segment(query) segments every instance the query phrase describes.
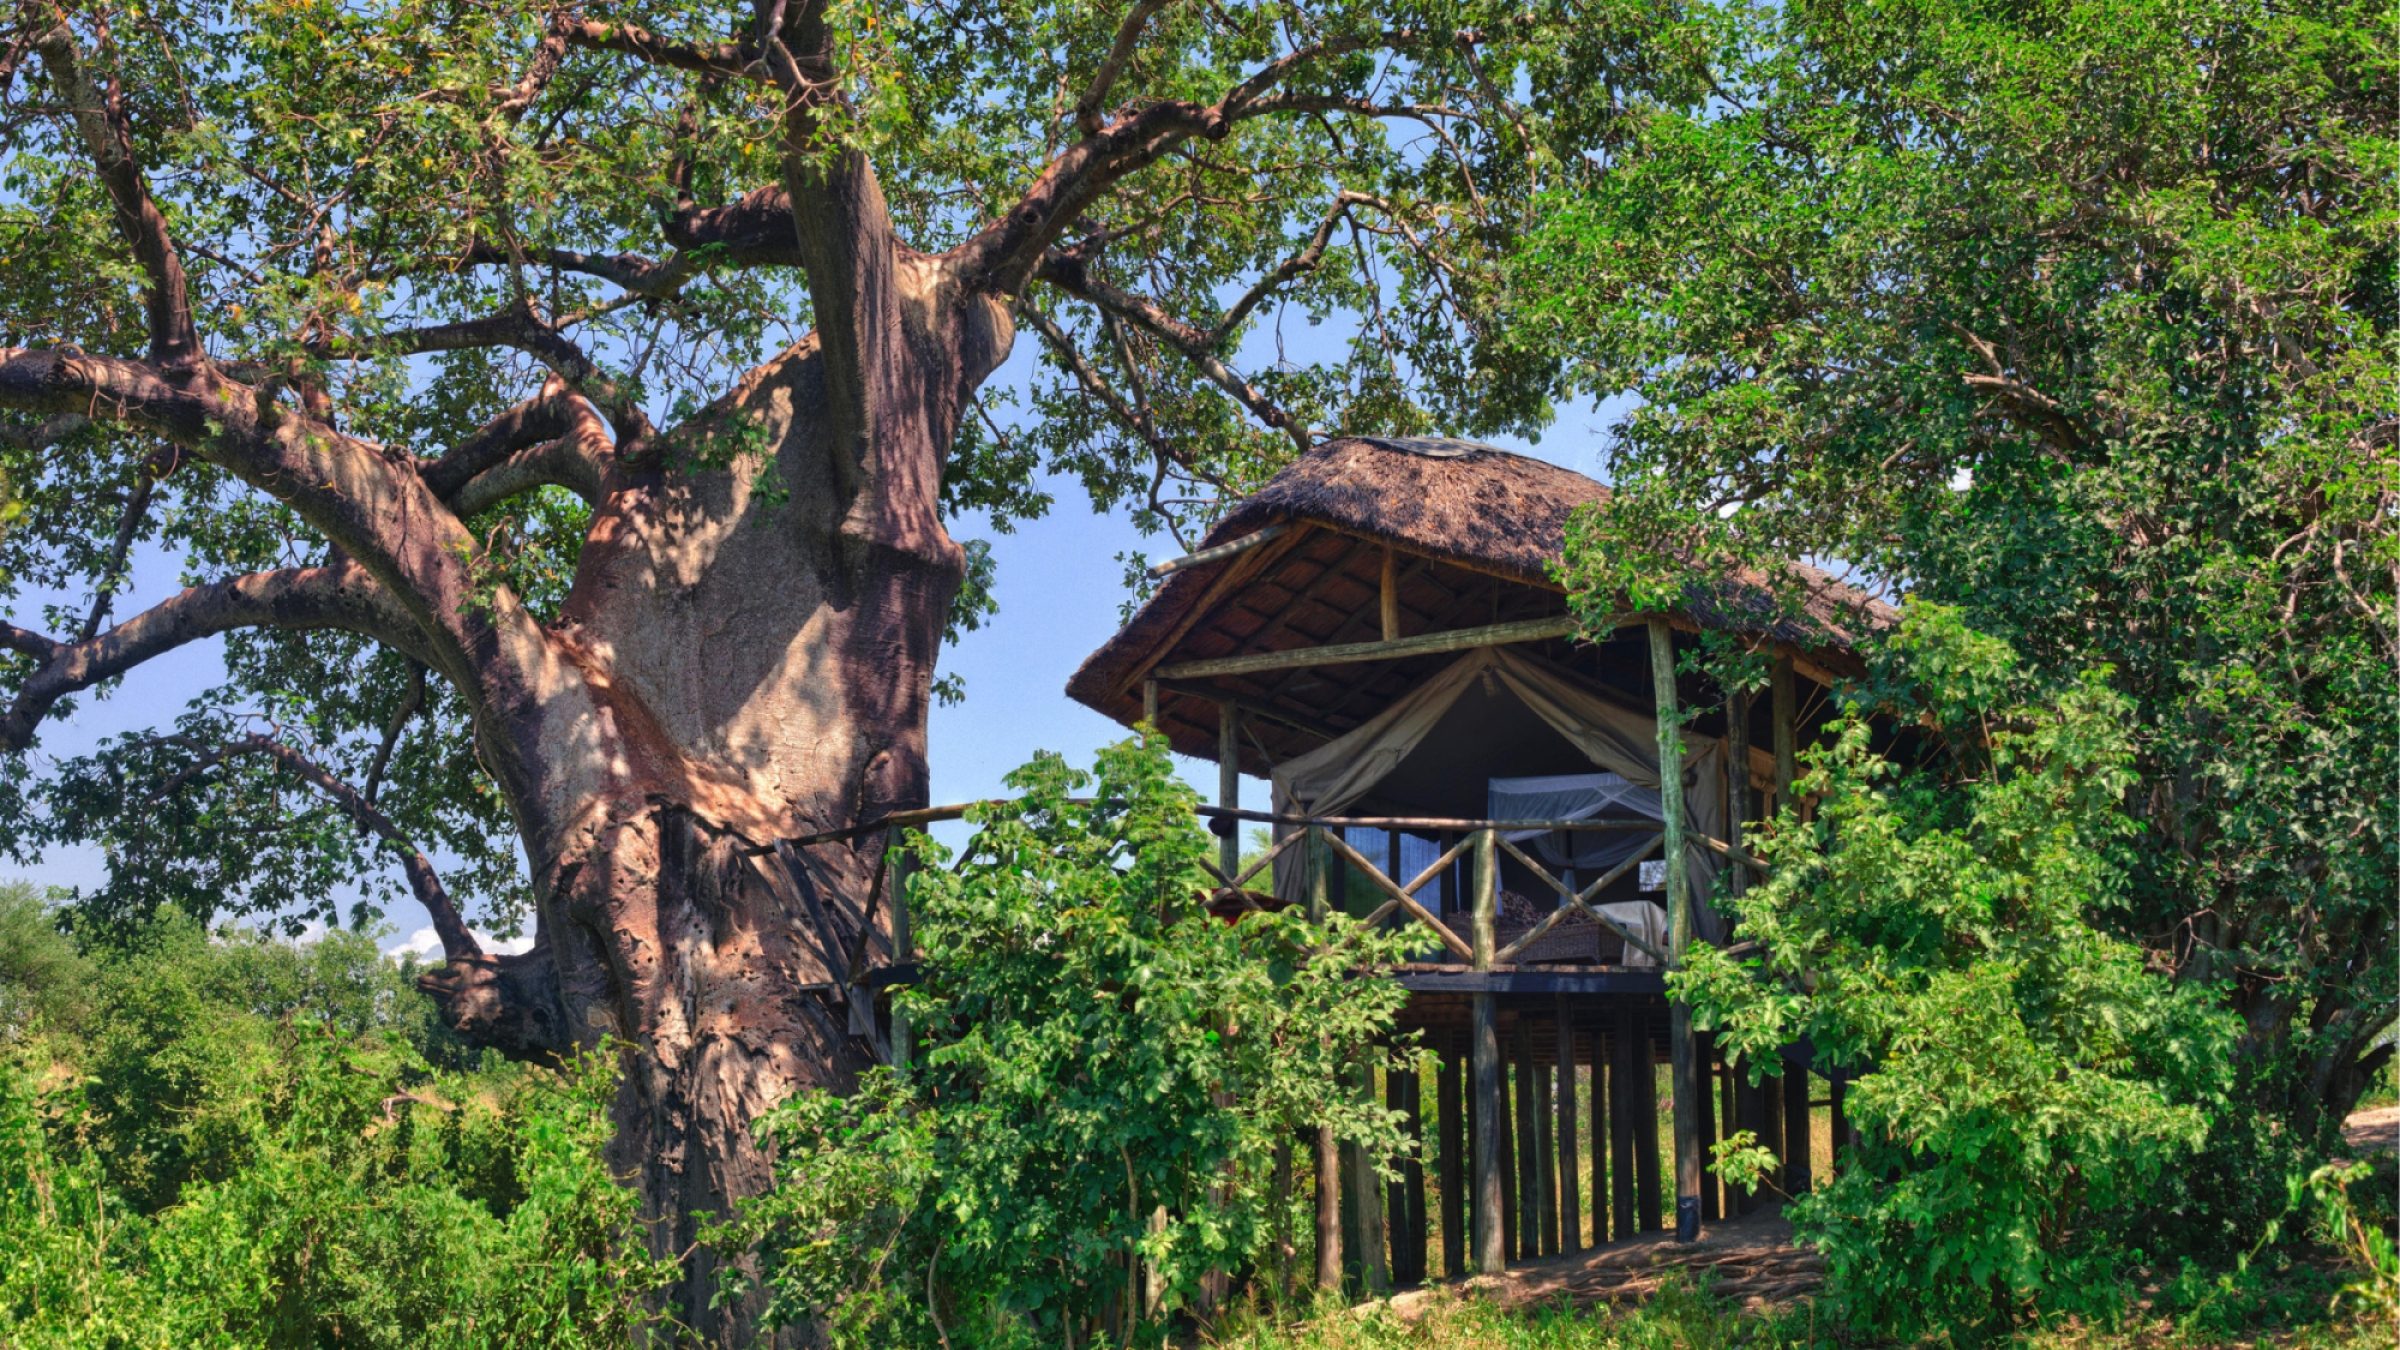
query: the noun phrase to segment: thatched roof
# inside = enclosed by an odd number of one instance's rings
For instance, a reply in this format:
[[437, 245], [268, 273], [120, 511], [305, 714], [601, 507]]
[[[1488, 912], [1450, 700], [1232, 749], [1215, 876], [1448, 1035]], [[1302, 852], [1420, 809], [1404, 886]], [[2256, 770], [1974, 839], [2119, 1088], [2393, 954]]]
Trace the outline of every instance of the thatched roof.
[[[1375, 638], [1382, 545], [1409, 561], [1402, 588], [1406, 632], [1433, 632], [1564, 612], [1564, 593], [1548, 573], [1575, 508], [1608, 498], [1608, 488], [1579, 473], [1473, 442], [1426, 438], [1343, 438], [1309, 451], [1229, 512], [1202, 543], [1211, 549], [1281, 523], [1288, 528], [1270, 544], [1173, 573], [1121, 631], [1087, 660], [1067, 685], [1070, 696], [1128, 725], [1140, 716], [1139, 684], [1152, 668], [1177, 661]], [[1794, 562], [1788, 574], [1804, 586], [1813, 632], [1772, 621], [1767, 577], [1733, 577], [1715, 594], [1694, 596], [1683, 617], [1692, 625], [1749, 632], [1834, 658], [1861, 633], [1890, 620], [1890, 609], [1817, 569]], [[1321, 736], [1363, 721], [1389, 700], [1360, 685], [1404, 689], [1416, 659], [1344, 668], [1339, 690], [1317, 698], [1288, 680], [1232, 681], [1226, 692], [1315, 724]], [[1163, 708], [1161, 720], [1179, 750], [1214, 757], [1213, 736], [1196, 712], [1182, 719]]]

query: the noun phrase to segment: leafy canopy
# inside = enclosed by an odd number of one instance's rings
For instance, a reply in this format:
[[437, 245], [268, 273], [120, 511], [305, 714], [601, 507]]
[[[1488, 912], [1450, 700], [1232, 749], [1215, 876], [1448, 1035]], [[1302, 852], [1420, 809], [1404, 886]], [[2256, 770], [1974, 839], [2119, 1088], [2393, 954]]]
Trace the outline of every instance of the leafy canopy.
[[2127, 1229], [2202, 1144], [2229, 1085], [2228, 1053], [2238, 1026], [2214, 990], [2150, 970], [2139, 947], [2095, 928], [2092, 917], [2124, 905], [2130, 822], [2120, 807], [2132, 771], [2125, 702], [2098, 674], [2051, 702], [2015, 701], [2031, 682], [2006, 645], [1964, 629], [1956, 612], [1913, 601], [1904, 609], [1894, 664], [1920, 675], [1910, 706], [1978, 748], [1935, 769], [1905, 769], [1872, 749], [1865, 707], [1837, 719], [1797, 788], [1819, 802], [1812, 820], [1788, 806], [1758, 848], [1772, 872], [1731, 904], [1763, 955], [1738, 958], [1701, 944], [1668, 981], [1755, 1075], [1805, 1037], [1822, 1069], [1859, 1073], [1846, 1102], [1861, 1142], [1842, 1151], [1833, 1179], [1790, 1206], [1796, 1233], [1825, 1254], [1830, 1291], [1854, 1325], [1905, 1338], [1931, 1330], [2010, 1325], [2030, 1313], [2114, 1313], [2142, 1249]]
[[2262, 6], [2231, 0], [1905, 0], [1727, 1], [1707, 99], [1640, 103], [1602, 171], [1554, 198], [1514, 271], [1520, 341], [1563, 352], [1573, 384], [1640, 396], [1612, 442], [1613, 510], [1590, 520], [1570, 572], [1597, 612], [1625, 591], [1671, 596], [1727, 566], [1796, 557], [1838, 560], [1888, 591], [1938, 601], [2015, 652], [2033, 689], [2008, 702], [2076, 698], [2094, 670], [2123, 701], [2133, 819], [2123, 901], [2101, 917], [2201, 983], [2228, 983], [2251, 1030], [2239, 1047], [2253, 1095], [2314, 1137], [2331, 1129], [2379, 1061], [2372, 1039], [2397, 1013], [2392, 923], [2400, 843], [2388, 802], [2400, 759], [2395, 577], [2400, 574], [2400, 416], [2395, 416], [2396, 69], [2384, 7], [2341, 0]]
[[978, 810], [976, 835], [956, 862], [920, 835], [912, 847], [928, 868], [910, 883], [924, 978], [894, 999], [919, 1039], [911, 1068], [872, 1070], [856, 1095], [805, 1094], [766, 1120], [779, 1157], [776, 1190], [745, 1206], [729, 1237], [763, 1252], [772, 1320], [820, 1319], [838, 1344], [1046, 1345], [1092, 1342], [1092, 1327], [1164, 1318], [1191, 1304], [1205, 1271], [1250, 1268], [1272, 1282], [1296, 1216], [1278, 1210], [1274, 1159], [1304, 1131], [1323, 1125], [1385, 1167], [1405, 1146], [1395, 1114], [1347, 1086], [1375, 1067], [1410, 1072], [1415, 1060], [1391, 1036], [1405, 994], [1394, 981], [1360, 977], [1401, 956], [1405, 941], [1337, 916], [1321, 928], [1290, 909], [1223, 921], [1199, 906], [1211, 840], [1194, 825], [1193, 796], [1157, 740], [1107, 747], [1088, 775], [1046, 755], [1010, 776], [1019, 799]]

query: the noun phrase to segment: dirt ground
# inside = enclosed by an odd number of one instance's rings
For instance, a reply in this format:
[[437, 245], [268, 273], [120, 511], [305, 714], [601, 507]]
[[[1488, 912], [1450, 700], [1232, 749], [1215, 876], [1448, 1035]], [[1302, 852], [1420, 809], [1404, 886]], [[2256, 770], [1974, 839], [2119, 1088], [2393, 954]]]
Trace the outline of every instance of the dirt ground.
[[[1470, 1278], [1463, 1288], [1514, 1305], [1565, 1299], [1581, 1305], [1638, 1302], [1648, 1297], [1672, 1272], [1709, 1273], [1712, 1291], [1752, 1309], [1816, 1291], [1822, 1280], [1822, 1265], [1815, 1253], [1793, 1244], [1779, 1204], [1769, 1204], [1743, 1218], [1706, 1225], [1699, 1243], [1679, 1247], [1667, 1233], [1645, 1235], [1574, 1255], [1520, 1263], [1499, 1276]], [[2346, 1121], [2344, 1135], [2357, 1157], [2400, 1152], [2400, 1105], [2357, 1112]], [[1387, 1301], [1390, 1310], [1410, 1319], [1447, 1293], [1445, 1288], [1404, 1292]]]

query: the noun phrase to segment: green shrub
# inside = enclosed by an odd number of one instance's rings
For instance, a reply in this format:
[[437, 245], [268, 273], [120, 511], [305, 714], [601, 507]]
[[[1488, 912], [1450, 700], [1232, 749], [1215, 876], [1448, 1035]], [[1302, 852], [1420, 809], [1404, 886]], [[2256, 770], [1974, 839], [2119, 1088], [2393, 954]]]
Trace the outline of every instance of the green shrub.
[[614, 1076], [604, 1054], [548, 1070], [501, 1067], [475, 1072], [435, 1069], [403, 1032], [416, 1024], [415, 993], [355, 934], [300, 947], [229, 933], [206, 938], [187, 922], [160, 927], [101, 957], [84, 1043], [61, 1035], [15, 1046], [0, 1067], [0, 1226], [18, 1246], [0, 1272], [0, 1340], [12, 1346], [622, 1345], [650, 1326], [646, 1296], [670, 1279], [673, 1265], [648, 1256], [633, 1197], [603, 1165]]
[[1278, 1268], [1276, 1151], [1322, 1123], [1386, 1161], [1404, 1147], [1394, 1116], [1344, 1085], [1375, 1064], [1409, 1062], [1387, 1044], [1404, 994], [1394, 982], [1353, 977], [1397, 957], [1403, 941], [1340, 919], [1321, 931], [1295, 913], [1255, 914], [1229, 925], [1198, 906], [1209, 844], [1161, 744], [1126, 743], [1103, 751], [1091, 776], [1045, 756], [1010, 777], [1023, 799], [974, 816], [980, 831], [957, 864], [922, 836], [910, 843], [928, 867], [910, 892], [926, 978], [896, 1000], [919, 1037], [911, 1070], [871, 1072], [855, 1096], [803, 1095], [765, 1122], [779, 1156], [777, 1188], [744, 1209], [722, 1240], [759, 1251], [773, 1321], [821, 1323], [837, 1344], [989, 1346], [1088, 1343], [1107, 1326], [1124, 1335], [1191, 1305], [1206, 1271], [1247, 1268], [1271, 1286]]
[[1885, 695], [1910, 701], [1949, 746], [1926, 770], [1906, 771], [1871, 748], [1869, 724], [1858, 714], [1838, 719], [1801, 788], [1820, 800], [1812, 823], [1787, 811], [1760, 847], [1773, 875], [1732, 903], [1764, 954], [1738, 959], [1701, 947], [1672, 982], [1733, 1052], [1756, 1064], [1805, 1035], [1823, 1065], [1865, 1070], [1847, 1100], [1864, 1142], [1841, 1157], [1836, 1178], [1791, 1208], [1797, 1233], [1825, 1252], [1830, 1293], [1852, 1323], [1888, 1334], [2011, 1327], [2039, 1314], [2113, 1314], [2128, 1270], [2145, 1256], [2131, 1222], [2195, 1155], [2225, 1098], [2235, 1024], [2215, 990], [2152, 971], [2139, 947], [2096, 931], [2087, 917], [2119, 903], [2129, 780], [2125, 701], [2095, 677], [2046, 700], [2018, 702], [2019, 672], [2006, 646], [1966, 631], [1952, 612], [1910, 604], [1890, 656], [1911, 685], [1886, 681]]

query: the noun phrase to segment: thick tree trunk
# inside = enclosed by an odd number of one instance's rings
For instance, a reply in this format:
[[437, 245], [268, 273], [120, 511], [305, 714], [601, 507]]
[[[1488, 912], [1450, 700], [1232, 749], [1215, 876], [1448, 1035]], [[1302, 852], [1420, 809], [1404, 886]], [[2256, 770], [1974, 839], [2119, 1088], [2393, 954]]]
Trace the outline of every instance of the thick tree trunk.
[[[874, 902], [883, 835], [778, 856], [775, 841], [866, 822], [927, 801], [925, 723], [930, 677], [964, 558], [937, 518], [939, 469], [967, 395], [1005, 357], [1011, 330], [999, 305], [958, 293], [932, 264], [901, 257], [885, 280], [894, 302], [877, 362], [866, 371], [868, 440], [859, 446], [828, 413], [824, 362], [813, 337], [765, 366], [666, 442], [650, 467], [617, 469], [596, 512], [556, 634], [562, 688], [533, 706], [489, 709], [480, 728], [485, 755], [515, 803], [535, 875], [538, 944], [528, 955], [453, 962], [427, 979], [461, 1033], [518, 1055], [547, 1055], [612, 1037], [624, 1047], [615, 1162], [638, 1183], [659, 1252], [689, 1253], [703, 1220], [767, 1186], [770, 1166], [751, 1135], [756, 1117], [802, 1088], [848, 1089], [872, 1056], [849, 1031], [844, 995], [854, 955], [866, 966], [890, 959], [888, 918]], [[693, 1252], [675, 1300], [677, 1314], [715, 1340], [747, 1342], [756, 1308], [711, 1311], [719, 1271], [710, 1253]]]

